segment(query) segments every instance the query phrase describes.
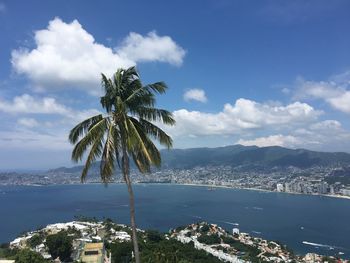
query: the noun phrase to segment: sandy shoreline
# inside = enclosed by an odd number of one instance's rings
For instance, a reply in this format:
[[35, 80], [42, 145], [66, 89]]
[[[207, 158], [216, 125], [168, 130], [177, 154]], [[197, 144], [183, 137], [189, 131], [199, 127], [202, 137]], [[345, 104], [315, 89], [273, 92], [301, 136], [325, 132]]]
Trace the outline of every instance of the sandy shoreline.
[[274, 193], [287, 194], [298, 195], [313, 196], [317, 196], [330, 197], [335, 198], [346, 199], [350, 200], [350, 196], [335, 195], [319, 194], [306, 194], [302, 193], [286, 192], [280, 192], [263, 189], [255, 188], [234, 187], [229, 186], [217, 185], [197, 184], [182, 184], [170, 183], [167, 185], [176, 185], [195, 186], [213, 188], [217, 188], [236, 189], [249, 190], [254, 191], [267, 192]]

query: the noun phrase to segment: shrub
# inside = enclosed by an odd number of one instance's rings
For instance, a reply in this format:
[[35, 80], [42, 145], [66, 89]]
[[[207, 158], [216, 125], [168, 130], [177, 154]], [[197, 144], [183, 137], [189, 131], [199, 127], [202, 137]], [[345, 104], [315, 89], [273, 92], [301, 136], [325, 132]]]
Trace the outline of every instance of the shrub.
[[73, 248], [72, 245], [72, 240], [68, 235], [66, 231], [62, 231], [56, 234], [50, 235], [46, 238], [46, 244], [53, 259], [59, 257], [61, 261], [69, 261], [72, 253]]
[[48, 263], [48, 261], [43, 258], [39, 253], [32, 251], [28, 249], [22, 249], [24, 250], [20, 250], [15, 257], [15, 262], [18, 263]]

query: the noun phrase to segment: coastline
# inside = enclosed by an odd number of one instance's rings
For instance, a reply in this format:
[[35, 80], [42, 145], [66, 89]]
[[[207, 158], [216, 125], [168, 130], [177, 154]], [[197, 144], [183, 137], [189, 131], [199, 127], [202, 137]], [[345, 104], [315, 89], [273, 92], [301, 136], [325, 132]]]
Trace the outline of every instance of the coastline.
[[341, 199], [345, 199], [350, 200], [350, 196], [335, 195], [319, 194], [310, 194], [291, 192], [280, 192], [269, 190], [257, 188], [236, 187], [220, 185], [199, 184], [183, 183], [177, 184], [179, 183], [146, 183], [142, 182], [144, 183], [134, 183], [139, 185], [144, 184], [150, 184], [157, 185], [161, 184], [168, 185], [174, 185], [193, 186], [203, 187], [216, 188], [233, 189], [237, 189], [254, 191], [270, 193], [289, 194], [295, 195], [314, 196], [329, 197]]
[[[350, 200], [350, 196], [337, 195], [323, 194], [310, 194], [291, 192], [278, 192], [276, 191], [257, 188], [237, 187], [221, 185], [200, 184], [188, 183], [159, 183], [153, 182], [149, 183], [145, 182], [134, 182], [134, 185], [175, 185], [192, 186], [212, 188], [235, 189], [263, 192], [269, 193], [288, 194], [294, 195], [313, 196], [327, 197], [334, 198]], [[81, 185], [89, 185], [104, 184], [100, 182], [90, 182], [88, 183], [82, 183], [60, 184], [25, 184], [21, 185], [17, 184], [12, 184], [0, 185], [0, 187], [4, 187], [8, 186], [12, 187], [17, 186], [25, 186], [38, 187], [68, 185], [76, 185], [74, 186]], [[112, 182], [108, 184], [123, 184], [125, 183], [119, 182]]]

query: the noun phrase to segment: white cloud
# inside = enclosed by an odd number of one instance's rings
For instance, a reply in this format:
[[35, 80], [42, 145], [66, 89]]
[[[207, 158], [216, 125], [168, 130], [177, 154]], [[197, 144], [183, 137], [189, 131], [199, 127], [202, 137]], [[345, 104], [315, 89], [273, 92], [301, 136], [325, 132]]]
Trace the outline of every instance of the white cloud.
[[63, 116], [66, 122], [76, 122], [81, 121], [87, 118], [102, 113], [95, 109], [79, 110], [75, 110], [71, 108], [57, 102], [55, 98], [49, 97], [38, 98], [27, 94], [23, 94], [23, 95], [15, 97], [12, 101], [8, 101], [0, 99], [0, 112], [3, 112], [13, 114], [53, 114]]
[[41, 98], [35, 98], [28, 94], [24, 94], [20, 96], [17, 96], [10, 102], [0, 99], [0, 111], [11, 113], [21, 113], [44, 114], [67, 114], [69, 111], [67, 107], [63, 105], [58, 103], [54, 98], [47, 97]]
[[287, 135], [280, 134], [276, 134], [248, 139], [239, 139], [236, 143], [248, 146], [255, 145], [260, 147], [273, 146], [281, 146], [291, 148], [306, 148], [318, 150], [325, 150], [329, 151], [343, 149], [345, 145], [349, 145], [350, 136], [350, 132], [343, 129], [341, 123], [335, 120], [324, 120], [326, 121], [317, 122], [295, 130], [290, 129]]
[[145, 36], [134, 32], [132, 32], [126, 37], [122, 43], [116, 50], [116, 51], [122, 58], [129, 59], [136, 62], [144, 62], [155, 61], [164, 62], [175, 65], [179, 66], [183, 63], [183, 59], [186, 53], [184, 49], [176, 44], [172, 38], [168, 36], [158, 36], [156, 32], [152, 31]]
[[66, 88], [76, 88], [86, 90], [92, 94], [99, 94], [100, 90], [100, 72], [109, 76], [113, 74], [117, 68], [133, 66], [139, 61], [159, 61], [177, 65], [181, 65], [185, 52], [182, 48], [175, 43], [169, 36], [159, 36], [154, 32], [149, 33], [146, 37], [135, 33], [131, 33], [116, 50], [110, 48], [96, 42], [93, 36], [84, 29], [80, 23], [76, 20], [70, 23], [65, 23], [60, 18], [55, 18], [49, 22], [47, 29], [35, 31], [34, 37], [36, 48], [30, 50], [23, 48], [12, 51], [12, 56], [11, 60], [13, 67], [17, 73], [24, 74], [33, 81], [38, 90]]
[[271, 128], [280, 129], [284, 127], [296, 127], [310, 123], [315, 121], [322, 112], [316, 110], [308, 104], [297, 102], [284, 106], [276, 106], [268, 104], [260, 103], [250, 100], [241, 98], [236, 101], [234, 105], [229, 104], [225, 104], [223, 111], [216, 113], [208, 113], [196, 111], [189, 111], [185, 109], [181, 109], [173, 112], [176, 122], [176, 126], [172, 127], [165, 127], [166, 130], [174, 136], [189, 135], [189, 134], [197, 136], [204, 135], [227, 135], [238, 134], [245, 130]]
[[190, 89], [184, 93], [183, 97], [185, 101], [192, 101], [190, 100], [198, 101], [203, 103], [207, 102], [207, 98], [204, 90], [200, 89]]
[[307, 81], [303, 79], [299, 78], [297, 81], [298, 88], [295, 97], [299, 99], [304, 98], [320, 99], [326, 102], [333, 108], [337, 110], [341, 111], [345, 113], [350, 113], [350, 71], [344, 73], [340, 75], [335, 76], [326, 81]]
[[40, 124], [33, 118], [21, 118], [19, 119], [18, 119], [17, 123], [21, 125], [22, 126], [29, 127], [27, 128], [32, 128], [37, 126]]
[[279, 135], [272, 135], [265, 137], [261, 137], [250, 140], [246, 140], [242, 139], [239, 140], [235, 143], [240, 144], [246, 146], [251, 146], [255, 145], [259, 147], [276, 146], [289, 147], [293, 148], [297, 145], [300, 145], [300, 141], [295, 137], [290, 135], [284, 136], [286, 135], [277, 134]]

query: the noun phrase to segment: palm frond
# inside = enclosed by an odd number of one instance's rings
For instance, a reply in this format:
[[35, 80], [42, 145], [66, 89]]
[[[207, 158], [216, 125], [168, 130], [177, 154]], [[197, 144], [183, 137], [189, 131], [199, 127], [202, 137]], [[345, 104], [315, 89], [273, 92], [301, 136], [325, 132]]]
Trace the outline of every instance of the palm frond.
[[88, 130], [87, 134], [76, 144], [72, 152], [72, 160], [76, 162], [81, 161], [84, 154], [88, 147], [95, 143], [96, 141], [100, 141], [103, 140], [103, 136], [107, 126], [107, 122], [108, 120], [107, 118], [103, 118]]
[[144, 88], [150, 91], [152, 91], [159, 94], [164, 94], [168, 88], [166, 84], [163, 82], [154, 82], [156, 83], [146, 85]]
[[[152, 123], [146, 120], [142, 119], [141, 118], [138, 122], [141, 127], [142, 130], [147, 134], [151, 136], [158, 141], [159, 141], [159, 143], [167, 147], [168, 149], [172, 147], [173, 141], [171, 137], [164, 131], [160, 128]], [[137, 120], [133, 118], [134, 123]]]
[[113, 124], [109, 124], [108, 132], [106, 138], [102, 155], [100, 167], [100, 173], [102, 181], [106, 183], [106, 182], [110, 181], [111, 178], [114, 172], [114, 164], [116, 157], [115, 155], [117, 151], [116, 152], [115, 137], [115, 128]]
[[140, 106], [134, 111], [132, 112], [136, 115], [141, 119], [144, 119], [148, 121], [158, 121], [162, 122], [167, 125], [174, 125], [176, 122], [174, 118], [172, 113], [166, 110], [150, 107], [146, 107]]
[[95, 140], [92, 147], [91, 148], [88, 156], [83, 169], [81, 176], [81, 181], [84, 182], [86, 178], [88, 171], [92, 163], [96, 161], [97, 158], [101, 156], [103, 145], [103, 140], [101, 139], [99, 140]]
[[103, 118], [101, 113], [98, 115], [94, 116], [83, 121], [77, 125], [70, 131], [69, 136], [69, 141], [73, 144], [74, 144], [78, 141], [79, 137], [85, 134], [86, 134], [90, 127], [94, 126], [97, 123]]

